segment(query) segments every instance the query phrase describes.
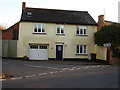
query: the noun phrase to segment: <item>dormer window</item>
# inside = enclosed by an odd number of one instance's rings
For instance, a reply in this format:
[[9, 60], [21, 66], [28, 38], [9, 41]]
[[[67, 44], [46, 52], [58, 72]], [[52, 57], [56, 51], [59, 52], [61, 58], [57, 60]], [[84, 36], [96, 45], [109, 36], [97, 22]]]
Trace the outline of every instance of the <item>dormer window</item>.
[[32, 16], [32, 12], [27, 12], [27, 16], [30, 17]]

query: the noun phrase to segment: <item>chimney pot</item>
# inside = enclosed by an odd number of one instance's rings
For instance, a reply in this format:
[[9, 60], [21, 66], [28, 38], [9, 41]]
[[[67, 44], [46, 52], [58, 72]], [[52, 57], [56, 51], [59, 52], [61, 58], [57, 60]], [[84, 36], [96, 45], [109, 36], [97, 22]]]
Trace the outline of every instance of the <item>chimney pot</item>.
[[104, 20], [104, 15], [100, 15], [98, 18], [98, 21], [103, 22]]
[[26, 6], [26, 2], [22, 2], [22, 8], [25, 8]]

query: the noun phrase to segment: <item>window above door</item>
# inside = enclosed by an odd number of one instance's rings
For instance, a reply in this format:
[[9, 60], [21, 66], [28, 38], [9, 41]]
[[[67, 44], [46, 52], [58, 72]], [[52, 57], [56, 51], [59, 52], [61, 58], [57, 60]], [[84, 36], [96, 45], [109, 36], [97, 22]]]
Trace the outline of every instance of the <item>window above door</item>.
[[57, 25], [56, 28], [56, 34], [61, 35], [65, 35], [64, 30], [64, 25]]

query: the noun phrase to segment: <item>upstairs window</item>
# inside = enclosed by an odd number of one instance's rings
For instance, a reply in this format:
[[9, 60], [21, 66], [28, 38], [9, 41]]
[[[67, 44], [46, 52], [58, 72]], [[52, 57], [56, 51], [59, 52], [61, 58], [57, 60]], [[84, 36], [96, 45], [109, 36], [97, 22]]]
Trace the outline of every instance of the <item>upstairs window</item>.
[[64, 26], [62, 25], [57, 25], [57, 29], [56, 33], [59, 34], [64, 34]]
[[45, 25], [43, 24], [35, 24], [34, 27], [34, 33], [46, 33], [45, 30]]
[[87, 46], [85, 45], [77, 45], [76, 48], [76, 54], [87, 54]]
[[76, 35], [87, 35], [86, 27], [84, 26], [77, 26]]

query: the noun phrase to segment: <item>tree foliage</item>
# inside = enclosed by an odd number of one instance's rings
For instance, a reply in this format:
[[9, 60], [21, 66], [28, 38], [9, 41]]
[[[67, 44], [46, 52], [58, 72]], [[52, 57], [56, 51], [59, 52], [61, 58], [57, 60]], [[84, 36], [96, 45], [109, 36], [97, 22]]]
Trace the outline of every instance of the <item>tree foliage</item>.
[[95, 39], [95, 43], [99, 46], [103, 46], [104, 43], [111, 43], [112, 45], [112, 47], [115, 47], [113, 48], [118, 47], [120, 46], [120, 24], [111, 24], [113, 25], [104, 26], [97, 32], [94, 34]]
[[111, 48], [113, 49], [113, 53], [115, 57], [118, 56], [116, 57], [120, 56], [120, 24], [110, 24], [112, 25], [104, 26], [99, 30], [99, 31], [94, 34], [95, 42], [98, 46], [103, 46], [103, 44], [107, 43], [111, 43], [112, 44]]

